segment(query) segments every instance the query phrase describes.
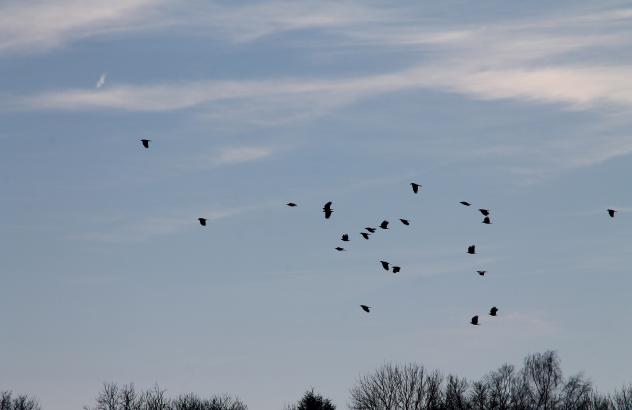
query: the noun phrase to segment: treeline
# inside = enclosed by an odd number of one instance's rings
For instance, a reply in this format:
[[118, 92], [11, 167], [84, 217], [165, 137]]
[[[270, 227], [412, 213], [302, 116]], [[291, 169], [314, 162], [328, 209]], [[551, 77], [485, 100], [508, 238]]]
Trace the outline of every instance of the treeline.
[[437, 371], [429, 371], [419, 364], [396, 365], [386, 364], [370, 374], [362, 376], [351, 390], [351, 400], [348, 408], [355, 410], [632, 410], [632, 384], [610, 394], [603, 394], [596, 391], [591, 382], [581, 374], [564, 377], [557, 354], [551, 350], [544, 353], [528, 355], [524, 360], [522, 368], [518, 369], [511, 365], [506, 364], [488, 374], [479, 380], [471, 382], [456, 375], [444, 376]]
[[[475, 381], [470, 381], [455, 375], [445, 376], [438, 371], [430, 371], [418, 364], [386, 364], [371, 373], [361, 376], [350, 390], [349, 410], [632, 410], [632, 384], [609, 394], [599, 393], [589, 380], [581, 374], [564, 377], [559, 357], [554, 351], [525, 356], [521, 369], [506, 364]], [[164, 390], [156, 386], [146, 391], [139, 391], [131, 384], [120, 386], [113, 383], [106, 383], [98, 394], [93, 407], [84, 406], [84, 410], [247, 410], [247, 406], [236, 397], [224, 395], [202, 398], [192, 393], [169, 398]], [[336, 406], [328, 399], [312, 390], [307, 391], [296, 404], [285, 405], [284, 410], [335, 410]], [[14, 396], [9, 392], [1, 392], [0, 397], [0, 410], [42, 410], [35, 399], [22, 395]]]
[[220, 396], [213, 396], [209, 398], [202, 398], [192, 393], [181, 395], [174, 398], [168, 398], [165, 390], [156, 385], [152, 388], [144, 391], [137, 391], [133, 383], [121, 386], [114, 383], [106, 383], [96, 399], [96, 405], [93, 407], [84, 406], [84, 410], [247, 410], [247, 406], [237, 398], [226, 395]]
[[33, 398], [29, 397], [26, 395], [15, 395], [15, 397], [11, 391], [2, 391], [0, 394], [0, 410], [42, 410], [38, 402]]

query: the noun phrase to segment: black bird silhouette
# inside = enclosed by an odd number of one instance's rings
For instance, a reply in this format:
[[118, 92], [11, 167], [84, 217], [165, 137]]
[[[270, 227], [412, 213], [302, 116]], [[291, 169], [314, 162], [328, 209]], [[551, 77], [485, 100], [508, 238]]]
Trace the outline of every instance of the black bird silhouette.
[[331, 208], [332, 202], [330, 201], [325, 204], [323, 208], [323, 212], [325, 213], [325, 218], [328, 220], [333, 212], [333, 209]]
[[482, 222], [484, 224], [490, 224], [492, 223], [490, 218], [487, 215], [487, 218], [486, 216]]
[[480, 276], [484, 276], [485, 275], [487, 271], [485, 271], [477, 270], [477, 272]]
[[474, 325], [479, 325], [478, 320], [478, 315], [474, 316], [473, 316], [471, 320], [471, 324]]
[[393, 266], [392, 268], [392, 272], [395, 274], [399, 272], [400, 272], [401, 268], [398, 266]]
[[336, 247], [335, 250], [340, 251], [344, 251], [345, 249], [341, 247]]
[[475, 245], [470, 245], [472, 246], [468, 246], [468, 248], [467, 253], [469, 254], [473, 254], [477, 253], [475, 251]]
[[401, 219], [400, 220], [402, 223], [403, 224], [407, 226], [411, 224], [410, 223], [408, 220], [404, 219], [399, 218]]
[[369, 238], [369, 234], [365, 232], [362, 232], [361, 234], [364, 239], [368, 240]]
[[144, 148], [148, 149], [149, 147], [149, 142], [152, 140], [146, 139], [141, 139], [140, 142], [141, 140], [143, 147], [144, 145]]
[[479, 209], [479, 212], [485, 216], [488, 216], [490, 212], [488, 211], [490, 210], [484, 209]]
[[349, 241], [349, 235], [347, 234], [343, 234], [341, 240], [347, 242]]
[[365, 228], [368, 232], [373, 233], [377, 232], [376, 231], [376, 229], [374, 228], [369, 227]]
[[421, 186], [422, 185], [413, 182], [413, 183], [410, 184], [412, 187], [413, 192], [416, 194], [418, 193], [419, 189]]
[[366, 305], [360, 305], [363, 310], [368, 313], [370, 312], [371, 307]]
[[489, 315], [493, 316], [497, 316], [498, 308], [496, 307], [492, 307], [490, 310], [490, 311]]
[[609, 215], [609, 216], [613, 218], [615, 215], [615, 214], [617, 211], [613, 209], [609, 209], [607, 210]]
[[201, 226], [206, 226], [207, 219], [205, 218], [198, 218], [198, 220]]
[[296, 207], [297, 205], [296, 203], [290, 202], [286, 204], [287, 206], [292, 207]]
[[465, 206], [469, 206], [472, 204], [466, 201], [462, 201], [459, 203]]
[[384, 269], [388, 271], [389, 269], [389, 262], [385, 261], [380, 261], [381, 264]]
[[388, 229], [388, 226], [389, 222], [385, 220], [380, 224], [379, 228], [380, 227], [382, 229]]

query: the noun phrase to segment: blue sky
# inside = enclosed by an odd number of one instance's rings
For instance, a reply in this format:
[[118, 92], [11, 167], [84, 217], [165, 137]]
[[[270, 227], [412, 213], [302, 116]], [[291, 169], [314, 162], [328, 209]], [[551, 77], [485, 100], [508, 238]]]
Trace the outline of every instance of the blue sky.
[[[556, 348], [568, 373], [584, 371], [600, 389], [611, 390], [632, 379], [627, 369], [632, 323], [629, 235], [632, 220], [630, 112], [632, 108], [630, 2], [511, 2], [327, 1], [216, 1], [116, 0], [105, 2], [58, 0], [54, 2], [12, 1], [0, 3], [0, 260], [0, 364], [0, 388], [36, 394], [46, 409], [64, 410], [90, 404], [103, 381], [134, 382], [142, 388], [157, 382], [174, 394], [185, 392], [238, 394], [252, 409], [275, 409], [296, 399], [312, 386], [344, 408], [355, 378], [387, 361], [411, 361], [474, 378], [506, 362], [519, 364], [524, 354]], [[402, 217], [412, 220], [410, 228], [398, 224], [364, 242], [358, 234], [365, 227]], [[395, 277], [379, 267], [382, 258], [399, 264], [403, 271]], [[353, 235], [345, 253], [333, 251], [343, 231]], [[477, 207], [492, 209], [494, 225], [482, 226]], [[326, 201], [334, 201], [334, 216], [325, 222], [320, 209]], [[484, 315], [493, 304], [501, 309], [494, 321]], [[483, 316], [480, 328], [467, 324], [474, 313]], [[419, 196], [410, 191], [411, 180], [424, 185]], [[621, 210], [613, 221], [604, 212], [609, 206]], [[151, 150], [142, 149], [139, 138], [151, 138]], [[464, 252], [474, 242], [479, 250], [475, 257]], [[200, 215], [210, 219], [206, 229], [196, 224]], [[359, 304], [374, 306], [369, 316], [360, 310]], [[461, 199], [474, 203], [470, 209], [457, 204]], [[484, 279], [477, 276], [477, 268], [490, 271]]]

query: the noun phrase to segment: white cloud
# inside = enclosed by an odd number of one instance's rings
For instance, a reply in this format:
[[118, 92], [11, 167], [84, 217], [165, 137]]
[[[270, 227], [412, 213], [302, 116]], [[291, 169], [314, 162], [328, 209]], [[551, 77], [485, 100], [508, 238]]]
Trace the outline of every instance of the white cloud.
[[[165, 212], [164, 215], [143, 217], [139, 219], [120, 218], [102, 223], [99, 230], [74, 234], [69, 236], [70, 239], [84, 240], [100, 242], [136, 242], [146, 240], [152, 237], [170, 235], [199, 227], [198, 217], [207, 218], [209, 225], [213, 222], [265, 208], [270, 204], [219, 209], [207, 209], [172, 211]], [[95, 224], [90, 228], [95, 228]]]
[[[45, 50], [63, 45], [67, 42], [79, 38], [117, 31], [142, 28], [147, 26], [155, 15], [152, 8], [165, 2], [161, 0], [111, 0], [106, 2], [79, 0], [62, 0], [48, 1], [25, 0], [21, 1], [7, 1], [0, 3], [0, 52], [7, 51], [22, 51]], [[153, 21], [153, 23], [163, 24], [164, 22]]]
[[[373, 46], [378, 54], [382, 45], [423, 51], [433, 50], [432, 57], [405, 69], [378, 74], [325, 78], [282, 78], [267, 80], [163, 82], [151, 85], [119, 85], [102, 90], [77, 89], [55, 90], [16, 99], [21, 107], [27, 109], [162, 111], [193, 109], [210, 120], [256, 125], [273, 125], [320, 116], [361, 99], [382, 94], [420, 89], [431, 89], [461, 94], [480, 100], [512, 100], [532, 104], [556, 104], [560, 109], [573, 110], [629, 111], [632, 105], [632, 69], [603, 54], [587, 63], [573, 54], [606, 47], [615, 48], [630, 44], [630, 25], [620, 23], [632, 17], [630, 9], [610, 10], [589, 14], [479, 26], [447, 27], [441, 29], [419, 28], [414, 15], [404, 19], [401, 10], [384, 13], [371, 3], [362, 6], [349, 2], [334, 3], [273, 1], [254, 5], [232, 7], [213, 4], [197, 3], [177, 16], [174, 21], [195, 14], [191, 27], [203, 21], [214, 31], [236, 41], [249, 41], [274, 33], [304, 28], [322, 28], [334, 31], [346, 46]], [[567, 168], [586, 166], [631, 153], [628, 137], [596, 138], [592, 136], [577, 136], [573, 139], [557, 138], [526, 150], [509, 140], [496, 154], [538, 156], [546, 162], [550, 152], [568, 153], [564, 161], [550, 161], [549, 166]], [[135, 0], [128, 9], [120, 3], [113, 13], [125, 14], [155, 3], [144, 0]], [[531, 177], [547, 172], [517, 165], [515, 170]], [[261, 152], [241, 152], [244, 157], [262, 155]], [[100, 18], [84, 19], [92, 22], [109, 19], [99, 14]], [[567, 151], [559, 147], [560, 141], [571, 145]], [[597, 30], [607, 24], [610, 30]]]
[[264, 147], [236, 147], [232, 148], [226, 148], [222, 149], [219, 155], [215, 160], [216, 164], [221, 165], [239, 163], [254, 161], [265, 158], [271, 155], [272, 153], [271, 149]]
[[330, 29], [393, 19], [396, 13], [389, 9], [377, 9], [374, 3], [372, 7], [354, 1], [308, 0], [299, 2], [288, 0], [277, 0], [242, 6], [232, 7], [220, 6], [215, 4], [198, 8], [196, 15], [192, 15], [192, 23], [217, 31], [233, 41], [240, 42], [253, 41], [272, 34], [295, 30], [310, 29]]
[[387, 74], [331, 79], [287, 79], [256, 81], [209, 81], [162, 84], [147, 86], [122, 85], [99, 92], [79, 89], [48, 92], [23, 98], [22, 102], [25, 107], [33, 109], [67, 109], [72, 110], [117, 109], [133, 111], [166, 111], [191, 108], [218, 101], [242, 100], [251, 105], [254, 98], [265, 105], [273, 100], [285, 107], [300, 103], [317, 103], [324, 107], [351, 103], [362, 97], [391, 92], [424, 88], [437, 89], [466, 94], [478, 99], [514, 99], [526, 101], [564, 104], [573, 109], [583, 109], [605, 104], [613, 104], [632, 107], [632, 69], [625, 67], [603, 66], [587, 67], [561, 66], [553, 68], [513, 69], [488, 69], [462, 64], [458, 68], [449, 65], [433, 64]]
[[174, 0], [112, 0], [105, 2], [89, 0], [11, 0], [0, 3], [0, 52], [43, 51], [63, 46], [69, 42], [120, 31], [139, 31], [170, 27], [216, 35], [238, 42], [253, 41], [274, 33], [311, 28], [328, 28], [354, 25], [358, 23], [381, 20], [393, 14], [387, 10], [378, 10], [350, 1], [311, 0], [299, 2], [284, 0], [271, 1], [237, 6], [204, 0], [181, 2]]

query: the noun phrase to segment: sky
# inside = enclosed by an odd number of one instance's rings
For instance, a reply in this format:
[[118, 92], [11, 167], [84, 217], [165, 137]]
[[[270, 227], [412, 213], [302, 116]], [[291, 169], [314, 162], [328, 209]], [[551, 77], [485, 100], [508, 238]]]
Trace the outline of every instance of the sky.
[[[475, 379], [505, 363], [519, 365], [526, 354], [556, 349], [567, 374], [584, 372], [600, 390], [611, 391], [631, 381], [629, 341], [632, 337], [631, 274], [632, 176], [632, 3], [617, 1], [384, 1], [307, 0], [235, 1], [115, 0], [104, 2], [75, 0], [33, 1], [8, 0], [0, 5], [0, 388], [35, 395], [46, 410], [69, 410], [92, 404], [103, 382], [134, 383], [142, 389], [157, 383], [173, 395], [188, 392], [238, 395], [252, 409], [279, 409], [312, 387], [345, 409], [356, 378], [387, 362], [412, 362]], [[358, 233], [387, 219], [392, 228], [363, 241]], [[403, 267], [398, 275], [383, 271], [378, 261], [386, 260]], [[491, 209], [493, 225], [483, 225], [477, 208]], [[335, 252], [342, 232], [352, 235], [345, 252]], [[332, 200], [334, 215], [325, 221], [321, 207]], [[474, 314], [481, 315], [481, 327], [468, 324]], [[500, 308], [497, 319], [486, 315], [492, 305]], [[423, 185], [418, 196], [408, 186], [414, 181]], [[150, 150], [142, 148], [140, 138], [152, 139]], [[608, 207], [620, 210], [613, 220], [605, 213]], [[465, 254], [470, 244], [477, 244], [477, 255]], [[209, 218], [206, 228], [198, 225], [197, 217]], [[410, 219], [411, 227], [398, 224], [397, 218]], [[358, 305], [373, 307], [367, 315]]]

